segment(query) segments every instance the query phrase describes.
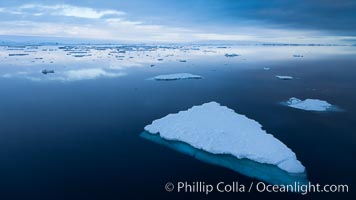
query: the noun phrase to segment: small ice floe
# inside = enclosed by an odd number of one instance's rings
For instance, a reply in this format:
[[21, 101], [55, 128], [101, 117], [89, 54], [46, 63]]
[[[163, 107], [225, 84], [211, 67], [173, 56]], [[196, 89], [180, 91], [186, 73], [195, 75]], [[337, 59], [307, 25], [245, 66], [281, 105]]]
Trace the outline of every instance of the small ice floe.
[[25, 46], [13, 46], [15, 47], [8, 46], [7, 50], [23, 50], [27, 47]]
[[193, 147], [213, 154], [224, 155], [231, 155], [239, 159], [249, 159], [261, 163], [274, 165], [283, 170], [290, 173], [305, 173], [305, 168], [301, 162], [297, 160], [295, 153], [284, 144], [273, 136], [262, 129], [262, 125], [254, 120], [250, 119], [243, 115], [237, 113], [233, 110], [214, 102], [210, 102], [199, 106], [195, 106], [185, 111], [181, 111], [175, 114], [170, 114], [160, 119], [153, 121], [152, 124], [146, 126], [144, 129], [151, 134], [157, 134], [162, 138], [169, 141], [178, 141], [186, 143]]
[[81, 54], [77, 54], [75, 55], [71, 55], [74, 57], [79, 58], [87, 56], [91, 56], [92, 55]]
[[235, 57], [240, 55], [234, 53], [230, 54], [226, 53], [225, 56], [226, 57]]
[[185, 79], [199, 79], [204, 78], [201, 76], [188, 73], [177, 73], [175, 74], [159, 75], [152, 78], [153, 80], [162, 81], [178, 80]]
[[67, 53], [74, 54], [85, 54], [89, 52], [85, 51], [70, 51]]
[[265, 67], [262, 69], [266, 70], [270, 70], [270, 68], [269, 67]]
[[291, 80], [294, 78], [291, 76], [286, 76], [276, 75], [275, 77], [282, 80]]
[[41, 71], [43, 72], [42, 73], [46, 75], [46, 74], [50, 73], [54, 73], [54, 70], [49, 70], [45, 69]]
[[332, 109], [334, 106], [327, 102], [327, 101], [315, 99], [309, 99], [301, 100], [297, 98], [293, 97], [286, 102], [284, 103], [288, 106], [294, 108], [310, 111], [327, 111], [332, 110]]
[[217, 51], [211, 50], [203, 50], [204, 53], [217, 53]]
[[300, 58], [304, 56], [302, 55], [297, 54], [293, 55], [293, 57]]
[[26, 56], [30, 54], [25, 53], [11, 53], [13, 54], [8, 54], [8, 56]]

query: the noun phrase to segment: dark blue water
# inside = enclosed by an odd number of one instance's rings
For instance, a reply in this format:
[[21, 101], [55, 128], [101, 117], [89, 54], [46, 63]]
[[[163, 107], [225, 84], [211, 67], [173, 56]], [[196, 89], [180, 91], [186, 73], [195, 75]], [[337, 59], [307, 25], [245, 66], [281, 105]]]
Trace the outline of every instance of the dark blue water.
[[[239, 64], [227, 61], [227, 65], [202, 60], [156, 66], [152, 69], [148, 67], [130, 69], [127, 76], [112, 78], [102, 78], [70, 82], [50, 81], [43, 82], [17, 78], [0, 78], [0, 199], [121, 199], [136, 198], [193, 199], [202, 198], [221, 199], [225, 198], [232, 199], [258, 198], [265, 199], [352, 199], [355, 195], [356, 111], [356, 59], [354, 55], [336, 55], [312, 59], [269, 60], [263, 63], [253, 60]], [[349, 193], [314, 193], [303, 196], [295, 193], [212, 193], [207, 196], [202, 194], [167, 192], [163, 189], [166, 182], [189, 181], [202, 181], [212, 184], [222, 181], [229, 183], [235, 181], [247, 185], [252, 181], [258, 181], [222, 167], [211, 165], [139, 137], [145, 125], [169, 114], [211, 101], [218, 102], [261, 123], [266, 131], [271, 133], [294, 151], [307, 170], [308, 178], [311, 182], [323, 184], [349, 184]], [[283, 106], [278, 103], [294, 96], [300, 98], [316, 98], [325, 100], [344, 109], [344, 112], [317, 113], [304, 111]], [[205, 76], [200, 80], [187, 80], [163, 82], [145, 80], [160, 73], [174, 73], [177, 72], [188, 72]], [[291, 81], [282, 81], [275, 78], [277, 74], [291, 75], [299, 78]], [[268, 71], [262, 70], [266, 65], [272, 68]]]

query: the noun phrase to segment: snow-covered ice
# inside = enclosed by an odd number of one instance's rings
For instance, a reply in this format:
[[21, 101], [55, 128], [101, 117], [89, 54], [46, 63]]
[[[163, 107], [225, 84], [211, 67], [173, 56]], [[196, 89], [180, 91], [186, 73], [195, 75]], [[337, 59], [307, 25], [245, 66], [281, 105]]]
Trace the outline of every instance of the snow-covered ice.
[[333, 107], [332, 106], [332, 105], [326, 101], [315, 99], [305, 99], [304, 101], [294, 97], [292, 97], [285, 103], [290, 107], [310, 111], [326, 111]]
[[54, 70], [49, 70], [45, 69], [41, 71], [42, 73], [46, 75], [46, 74], [50, 73], [54, 73]]
[[26, 56], [30, 54], [24, 53], [18, 53], [14, 54], [10, 53], [12, 54], [8, 54], [8, 56]]
[[262, 69], [266, 70], [270, 70], [270, 68], [269, 67], [265, 67]]
[[235, 57], [240, 55], [234, 53], [230, 54], [226, 53], [225, 56], [226, 57]]
[[146, 126], [145, 130], [152, 134], [158, 134], [163, 138], [167, 140], [185, 142], [195, 148], [203, 150], [215, 154], [228, 154], [240, 159], [245, 158], [261, 163], [276, 165], [281, 169], [291, 173], [303, 173], [306, 169], [297, 159], [295, 153], [284, 144], [273, 136], [262, 129], [262, 125], [255, 121], [237, 113], [231, 109], [214, 102], [210, 102], [199, 106], [195, 106], [185, 111], [181, 111], [175, 114], [170, 114], [160, 119], [153, 121], [152, 124]]
[[162, 138], [157, 134], [152, 134], [144, 130], [139, 136], [148, 140], [175, 150], [181, 153], [186, 154], [195, 158], [199, 160], [207, 163], [224, 167], [235, 171], [246, 176], [258, 179], [266, 182], [271, 184], [280, 185], [290, 185], [296, 183], [303, 184], [307, 184], [308, 182], [306, 173], [288, 173], [275, 165], [265, 164], [250, 160], [251, 159], [237, 159], [235, 156], [223, 154], [213, 154], [206, 151], [195, 148], [188, 144], [183, 142], [167, 140]]
[[291, 76], [286, 76], [276, 75], [276, 78], [283, 80], [291, 80], [294, 78]]
[[188, 73], [178, 73], [174, 74], [160, 75], [153, 77], [154, 80], [172, 80], [189, 79], [200, 79], [204, 77], [201, 76]]
[[299, 58], [303, 57], [303, 55], [295, 54], [292, 56], [295, 57]]

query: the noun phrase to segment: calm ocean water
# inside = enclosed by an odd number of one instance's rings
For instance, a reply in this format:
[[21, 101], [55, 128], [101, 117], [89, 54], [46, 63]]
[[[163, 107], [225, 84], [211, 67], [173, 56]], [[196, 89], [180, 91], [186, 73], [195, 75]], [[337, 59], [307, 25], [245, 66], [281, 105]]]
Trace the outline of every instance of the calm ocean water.
[[[298, 199], [302, 197], [317, 199], [351, 199], [355, 197], [356, 107], [356, 47], [279, 47], [239, 46], [229, 48], [181, 49], [160, 49], [153, 51], [127, 51], [124, 58], [107, 55], [113, 50], [92, 51], [92, 57], [74, 58], [60, 50], [48, 51], [58, 47], [41, 47], [27, 56], [7, 56], [14, 50], [1, 49], [0, 77], [0, 199], [108, 199], [145, 198], [186, 199], [207, 198], [216, 199], [229, 198]], [[166, 192], [164, 186], [167, 182], [188, 181], [202, 181], [212, 184], [222, 181], [229, 183], [236, 181], [247, 185], [259, 181], [225, 168], [205, 163], [161, 145], [146, 140], [139, 136], [145, 125], [170, 113], [174, 113], [211, 101], [216, 101], [262, 124], [263, 128], [291, 148], [306, 168], [309, 181], [324, 184], [349, 184], [349, 193], [315, 193], [304, 196], [293, 193], [212, 193], [207, 196], [203, 193], [188, 193]], [[308, 112], [283, 106], [279, 103], [291, 97], [323, 99], [339, 107], [344, 111], [322, 113]], [[199, 80], [161, 81], [146, 80], [155, 75], [186, 72], [204, 76]], [[288, 81], [277, 80], [274, 75], [290, 75], [296, 79]], [[44, 75], [40, 72], [44, 69], [54, 69], [56, 73]], [[224, 53], [236, 53], [241, 55], [233, 58], [224, 57]], [[292, 54], [303, 54], [303, 58], [294, 58]], [[176, 60], [185, 58], [188, 62], [180, 62]], [[165, 60], [157, 62], [157, 57]]]

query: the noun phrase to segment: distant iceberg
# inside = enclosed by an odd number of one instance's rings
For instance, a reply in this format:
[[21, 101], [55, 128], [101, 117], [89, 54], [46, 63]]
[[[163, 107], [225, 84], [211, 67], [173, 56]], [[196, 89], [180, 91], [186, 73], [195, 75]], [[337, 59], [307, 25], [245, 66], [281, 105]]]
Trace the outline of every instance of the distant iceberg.
[[191, 73], [178, 73], [174, 74], [160, 75], [159, 75], [152, 78], [152, 79], [160, 81], [158, 80], [165, 80], [167, 81], [172, 80], [189, 79], [199, 79], [203, 78], [202, 76], [190, 74]]
[[230, 54], [226, 53], [225, 56], [226, 57], [235, 57], [240, 55], [234, 53]]
[[276, 75], [275, 77], [282, 80], [291, 80], [294, 78], [291, 76], [286, 76]]
[[296, 54], [292, 56], [295, 57], [300, 58], [305, 56], [302, 55]]
[[333, 106], [329, 103], [326, 101], [315, 99], [305, 99], [304, 101], [294, 97], [292, 97], [286, 102], [287, 106], [294, 108], [310, 111], [327, 111], [331, 109], [332, 109]]
[[8, 54], [8, 56], [26, 56], [30, 54], [25, 53], [10, 53], [12, 54]]
[[46, 74], [44, 75], [51, 73], [55, 73], [54, 70], [49, 70], [45, 69], [40, 72], [44, 74]]
[[284, 144], [273, 136], [262, 129], [262, 125], [255, 121], [237, 113], [230, 109], [215, 102], [210, 102], [199, 106], [195, 106], [185, 111], [181, 111], [175, 114], [170, 114], [160, 119], [153, 121], [152, 124], [146, 126], [144, 129], [151, 134], [158, 134], [164, 139], [172, 141], [180, 141], [188, 144], [197, 149], [203, 150], [213, 154], [224, 154], [231, 155], [239, 159], [249, 159], [261, 163], [274, 165], [287, 172], [292, 173], [301, 173], [305, 172], [305, 167], [297, 159], [295, 153]]

